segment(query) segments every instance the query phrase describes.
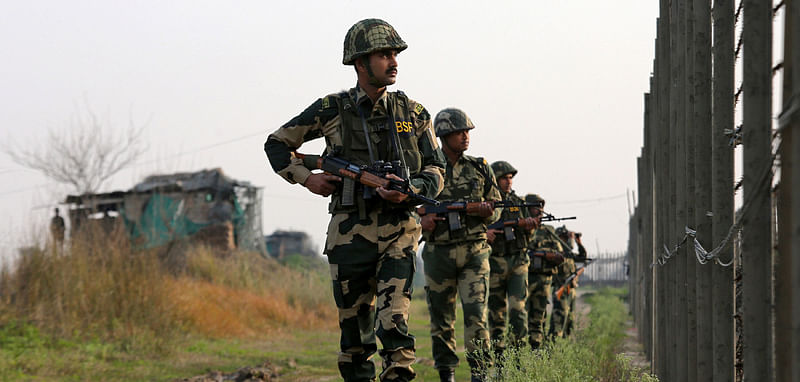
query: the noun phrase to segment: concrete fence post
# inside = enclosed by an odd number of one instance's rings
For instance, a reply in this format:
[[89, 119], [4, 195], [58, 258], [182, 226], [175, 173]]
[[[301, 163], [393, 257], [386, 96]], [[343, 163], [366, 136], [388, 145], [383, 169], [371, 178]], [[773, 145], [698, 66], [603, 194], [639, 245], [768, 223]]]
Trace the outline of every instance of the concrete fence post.
[[744, 382], [772, 381], [774, 377], [772, 337], [772, 275], [771, 210], [771, 165], [772, 49], [772, 2], [755, 0], [744, 0], [743, 51], [743, 140], [744, 144], [743, 193], [744, 204], [749, 210], [743, 221], [742, 261], [743, 267], [743, 340]]

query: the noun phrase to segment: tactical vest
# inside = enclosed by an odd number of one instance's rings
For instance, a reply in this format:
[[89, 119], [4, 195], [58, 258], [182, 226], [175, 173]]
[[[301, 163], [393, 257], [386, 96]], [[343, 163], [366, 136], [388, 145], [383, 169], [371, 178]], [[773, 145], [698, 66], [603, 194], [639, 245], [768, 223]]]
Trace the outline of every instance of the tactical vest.
[[[563, 249], [559, 239], [556, 234], [552, 226], [542, 224], [534, 233], [528, 246], [528, 251], [543, 251], [563, 253]], [[536, 273], [553, 274], [557, 274], [557, 267], [556, 265], [546, 261], [540, 257], [536, 257], [530, 254], [531, 263], [529, 268], [530, 272]]]
[[[342, 139], [342, 146], [329, 148], [343, 158], [356, 164], [369, 166], [373, 164], [370, 153], [376, 161], [381, 160], [385, 162], [398, 161], [408, 170], [406, 175], [409, 179], [420, 172], [422, 168], [422, 157], [418, 148], [415, 126], [417, 126], [416, 116], [410, 110], [408, 97], [402, 92], [387, 92], [386, 97], [387, 114], [378, 116], [360, 115], [355, 101], [349, 92], [339, 93], [337, 97], [330, 97], [336, 101], [340, 118], [339, 133]], [[347, 213], [358, 211], [363, 218], [368, 211], [375, 208], [412, 210], [414, 204], [406, 202], [398, 204], [386, 202], [372, 190], [367, 190], [360, 184], [348, 179], [344, 179], [340, 188], [333, 194], [329, 207], [329, 213]]]
[[[467, 162], [463, 164], [462, 172], [474, 173], [474, 176], [460, 176], [454, 179], [451, 174], [452, 168], [448, 162], [444, 189], [437, 198], [441, 201], [484, 201], [485, 190], [491, 180], [486, 178], [489, 172], [480, 166], [486, 166], [484, 159], [463, 155], [462, 159]], [[447, 220], [437, 222], [433, 231], [429, 233], [424, 233], [426, 241], [443, 244], [485, 238], [486, 226], [484, 218], [467, 214], [462, 211], [457, 213], [461, 228], [451, 231]]]
[[[516, 255], [526, 248], [530, 238], [528, 232], [516, 226], [503, 227], [503, 232], [497, 235], [492, 245], [493, 250], [491, 255], [501, 256], [512, 255]], [[500, 221], [517, 220], [528, 216], [523, 211], [524, 207], [509, 207], [503, 209], [501, 214]], [[516, 204], [521, 204], [525, 202], [512, 192], [504, 196], [504, 200], [508, 200]], [[512, 239], [508, 240], [509, 235]]]

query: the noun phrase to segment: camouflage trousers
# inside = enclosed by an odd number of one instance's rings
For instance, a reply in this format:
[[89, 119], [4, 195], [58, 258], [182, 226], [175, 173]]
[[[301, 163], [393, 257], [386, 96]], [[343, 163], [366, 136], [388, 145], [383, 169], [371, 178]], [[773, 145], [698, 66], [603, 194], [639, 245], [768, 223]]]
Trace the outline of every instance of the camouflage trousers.
[[544, 327], [546, 319], [546, 310], [553, 277], [552, 273], [529, 272], [529, 290], [527, 303], [528, 319], [529, 343], [533, 349], [537, 349], [544, 340]]
[[344, 381], [375, 381], [375, 367], [371, 358], [377, 350], [376, 335], [380, 340], [383, 348], [379, 353], [383, 360], [383, 371], [380, 375], [381, 381], [408, 381], [416, 377], [411, 365], [415, 362], [415, 339], [408, 330], [408, 316], [411, 299], [419, 226], [412, 220], [401, 221], [404, 230], [386, 240], [379, 236], [377, 242], [367, 240], [360, 234], [351, 235], [346, 244], [344, 239], [333, 245], [329, 232], [327, 253], [329, 258], [334, 297], [338, 310], [341, 333], [338, 361], [339, 369]]
[[558, 337], [563, 338], [567, 336], [571, 330], [572, 321], [574, 317], [575, 287], [569, 289], [569, 291], [562, 294], [561, 299], [558, 299], [554, 290], [552, 297], [553, 304], [551, 314], [550, 327], [547, 335], [552, 338]]
[[489, 365], [488, 353], [489, 343], [489, 334], [487, 328], [487, 298], [490, 268], [488, 259], [492, 248], [483, 239], [464, 243], [440, 245], [426, 244], [422, 254], [426, 279], [426, 296], [431, 319], [432, 351], [436, 369], [455, 369], [459, 362], [456, 352], [455, 326], [456, 316], [456, 295], [460, 296], [464, 318], [464, 337], [467, 361], [473, 371]]
[[490, 256], [489, 262], [491, 271], [488, 304], [488, 313], [491, 339], [496, 352], [500, 354], [506, 347], [506, 320], [508, 320], [508, 336], [513, 344], [519, 344], [526, 339], [528, 330], [526, 304], [528, 290], [528, 268], [529, 262], [527, 254], [522, 253], [517, 255], [505, 256]]

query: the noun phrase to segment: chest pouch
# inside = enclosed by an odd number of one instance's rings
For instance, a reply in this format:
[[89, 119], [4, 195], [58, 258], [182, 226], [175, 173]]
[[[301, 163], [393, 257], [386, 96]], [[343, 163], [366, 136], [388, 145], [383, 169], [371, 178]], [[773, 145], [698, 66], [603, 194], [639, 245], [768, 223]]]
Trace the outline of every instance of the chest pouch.
[[516, 237], [514, 232], [514, 228], [510, 226], [505, 226], [504, 229], [505, 240], [508, 241], [510, 241], [515, 240]]
[[446, 218], [450, 232], [455, 231], [461, 229], [463, 226], [461, 220], [460, 213], [457, 211], [449, 211]]
[[541, 257], [537, 256], [532, 256], [531, 263], [532, 268], [536, 270], [540, 270], [543, 269], [543, 261]]

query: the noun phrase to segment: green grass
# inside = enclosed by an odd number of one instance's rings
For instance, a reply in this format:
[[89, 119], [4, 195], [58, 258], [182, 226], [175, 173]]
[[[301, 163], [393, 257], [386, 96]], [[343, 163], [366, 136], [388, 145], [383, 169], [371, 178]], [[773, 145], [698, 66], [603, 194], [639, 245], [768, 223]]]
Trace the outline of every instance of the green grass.
[[[103, 254], [93, 249], [81, 255], [48, 257], [44, 252], [28, 258], [16, 275], [4, 270], [0, 279], [0, 380], [45, 381], [170, 381], [218, 370], [229, 373], [246, 366], [259, 366], [268, 361], [284, 381], [314, 381], [339, 380], [336, 362], [339, 339], [327, 265], [291, 257], [286, 266], [244, 253], [224, 260], [202, 251], [193, 254], [185, 271], [176, 277], [160, 271], [155, 257], [135, 256], [120, 251]], [[586, 298], [593, 307], [587, 322], [572, 339], [549, 344], [543, 351], [533, 352], [525, 348], [507, 354], [502, 371], [488, 370], [489, 378], [500, 381], [655, 381], [618, 357], [628, 316], [622, 300], [626, 293], [621, 289], [603, 289]], [[429, 317], [422, 287], [416, 289], [411, 306], [409, 328], [416, 337], [418, 381], [438, 381], [432, 358]], [[456, 334], [461, 362], [456, 371], [456, 380], [468, 380], [470, 372], [464, 356], [462, 313], [458, 308]], [[238, 315], [229, 313], [245, 311], [245, 307], [262, 307]], [[177, 314], [176, 308], [196, 308]]]
[[586, 300], [591, 306], [591, 311], [586, 319], [588, 323], [580, 326], [573, 338], [547, 343], [542, 349], [535, 351], [525, 348], [508, 351], [498, 363], [503, 365], [502, 370], [494, 369], [486, 371], [490, 381], [528, 382], [581, 381], [658, 381], [655, 377], [648, 374], [643, 370], [633, 367], [628, 360], [619, 355], [625, 336], [625, 325], [628, 315], [623, 300], [625, 293], [624, 289], [605, 288], [593, 293], [587, 293]]

